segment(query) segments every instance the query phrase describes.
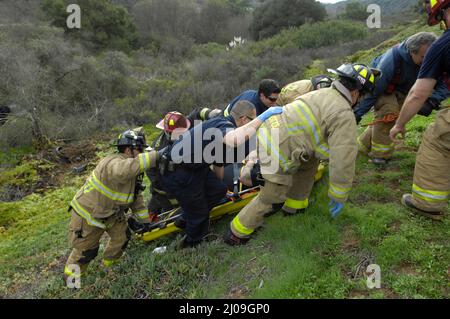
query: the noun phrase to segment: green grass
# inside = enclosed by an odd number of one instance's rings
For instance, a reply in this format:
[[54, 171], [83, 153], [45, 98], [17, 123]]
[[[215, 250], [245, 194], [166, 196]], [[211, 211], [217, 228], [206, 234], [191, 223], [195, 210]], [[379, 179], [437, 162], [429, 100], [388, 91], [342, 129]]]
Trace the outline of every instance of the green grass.
[[[132, 241], [121, 263], [115, 266], [112, 272], [106, 272], [101, 266], [99, 257], [92, 263], [87, 276], [83, 278], [81, 290], [72, 291], [65, 288], [61, 278], [64, 262], [70, 252], [67, 241], [67, 229], [69, 218], [66, 205], [85, 178], [79, 177], [64, 187], [41, 195], [31, 195], [16, 203], [0, 203], [1, 228], [0, 237], [0, 295], [6, 297], [51, 298], [449, 298], [450, 231], [449, 218], [440, 224], [413, 215], [399, 203], [401, 195], [410, 190], [415, 157], [411, 151], [406, 150], [397, 153], [384, 171], [376, 168], [363, 155], [358, 158], [355, 185], [343, 214], [336, 221], [329, 217], [326, 179], [319, 182], [314, 189], [311, 206], [304, 215], [287, 218], [279, 214], [267, 218], [263, 227], [248, 245], [241, 247], [229, 247], [220, 240], [232, 217], [228, 216], [212, 224], [211, 233], [216, 239], [195, 249], [180, 250], [176, 248], [181, 235], [171, 235], [151, 243]], [[380, 265], [382, 273], [382, 289], [369, 290], [366, 286], [365, 268], [372, 263]], [[423, 120], [417, 117], [412, 124], [407, 143], [415, 136], [414, 130], [423, 130]], [[151, 254], [154, 247], [168, 245], [168, 251], [161, 255]], [[102, 241], [101, 256], [105, 241]]]

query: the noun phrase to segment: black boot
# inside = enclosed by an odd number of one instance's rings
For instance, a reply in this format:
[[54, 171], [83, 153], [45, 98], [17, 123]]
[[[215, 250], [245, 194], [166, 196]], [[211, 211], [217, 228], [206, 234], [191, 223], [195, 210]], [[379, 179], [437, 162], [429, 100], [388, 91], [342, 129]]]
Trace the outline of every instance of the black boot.
[[234, 235], [231, 230], [232, 229], [228, 228], [227, 232], [224, 234], [223, 239], [225, 243], [231, 246], [235, 246], [244, 245], [248, 242], [250, 238], [240, 238]]

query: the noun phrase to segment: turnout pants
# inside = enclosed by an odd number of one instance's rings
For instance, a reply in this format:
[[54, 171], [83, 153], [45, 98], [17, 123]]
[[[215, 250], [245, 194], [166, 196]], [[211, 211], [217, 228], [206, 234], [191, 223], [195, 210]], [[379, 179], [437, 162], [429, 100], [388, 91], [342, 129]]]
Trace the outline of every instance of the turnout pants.
[[[390, 138], [389, 133], [395, 123], [395, 119], [387, 123], [383, 122], [378, 122], [368, 127], [358, 138], [358, 142], [360, 151], [374, 158], [380, 158], [389, 159], [392, 157], [394, 150], [394, 144]], [[405, 97], [403, 94], [396, 92], [392, 94], [383, 94], [377, 101], [374, 107], [375, 121], [380, 120], [390, 115], [398, 115], [403, 104]]]
[[263, 224], [264, 216], [272, 211], [272, 204], [284, 203], [283, 210], [293, 213], [297, 210], [307, 208], [309, 204], [308, 199], [312, 189], [319, 164], [319, 160], [314, 158], [307, 162], [303, 162], [302, 165], [292, 177], [292, 185], [285, 185], [275, 183], [276, 178], [269, 176], [265, 176], [264, 186], [261, 186], [259, 194], [246, 206], [240, 212], [231, 223], [231, 229], [234, 235], [241, 238], [249, 237], [253, 232]]
[[86, 269], [89, 263], [97, 256], [99, 248], [99, 243], [102, 236], [105, 232], [109, 235], [110, 239], [105, 249], [103, 261], [107, 267], [119, 259], [122, 255], [131, 237], [131, 233], [128, 229], [128, 225], [124, 213], [119, 213], [115, 214], [105, 219], [99, 219], [107, 226], [106, 230], [96, 227], [88, 225], [85, 219], [81, 217], [72, 210], [71, 211], [72, 215], [69, 227], [69, 240], [70, 244], [73, 249], [66, 263], [66, 275], [67, 273], [67, 266], [75, 264], [79, 266], [82, 271]]
[[172, 172], [167, 172], [162, 178], [163, 184], [167, 192], [174, 195], [183, 210], [183, 215], [186, 220], [186, 225], [185, 232], [187, 237], [186, 243], [191, 244], [195, 244], [201, 241], [207, 234], [209, 230], [209, 214], [211, 210], [225, 198], [227, 190], [226, 186], [209, 167], [195, 170], [179, 168]]
[[431, 124], [425, 132], [421, 145], [417, 154], [412, 191], [413, 204], [418, 208], [428, 212], [437, 213], [442, 213], [447, 212], [450, 189], [450, 107], [446, 108], [437, 114], [435, 123]]

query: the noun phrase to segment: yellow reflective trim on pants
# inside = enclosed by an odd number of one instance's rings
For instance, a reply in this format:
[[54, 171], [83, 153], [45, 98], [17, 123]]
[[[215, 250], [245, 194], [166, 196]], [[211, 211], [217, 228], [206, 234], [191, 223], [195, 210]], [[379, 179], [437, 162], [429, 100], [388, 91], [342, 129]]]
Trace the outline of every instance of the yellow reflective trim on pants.
[[426, 201], [431, 202], [444, 202], [448, 200], [450, 192], [442, 191], [438, 191], [426, 190], [422, 188], [421, 188], [415, 184], [413, 184], [412, 191], [413, 191], [413, 195]]
[[252, 234], [254, 231], [253, 229], [245, 228], [247, 227], [243, 226], [239, 220], [238, 216], [237, 216], [233, 219], [232, 223], [233, 227], [241, 234], [248, 236]]
[[285, 201], [284, 205], [289, 208], [296, 209], [304, 209], [308, 207], [309, 206], [309, 202], [308, 198], [304, 200], [300, 200], [290, 199], [290, 198]]
[[68, 276], [70, 276], [74, 278], [81, 278], [81, 274], [77, 274], [70, 271], [67, 265], [66, 265], [64, 269], [64, 274]]
[[79, 216], [83, 218], [87, 221], [88, 225], [96, 227], [103, 229], [104, 229], [108, 228], [104, 224], [96, 220], [91, 216], [89, 212], [88, 212], [77, 202], [75, 198], [71, 201], [71, 206]]
[[118, 260], [111, 260], [103, 259], [103, 261], [102, 262], [105, 267], [110, 267], [118, 263]]
[[138, 218], [143, 219], [147, 219], [149, 218], [149, 214], [148, 209], [146, 209], [144, 210], [138, 211], [134, 213]]
[[316, 151], [321, 154], [326, 158], [329, 158], [329, 147], [327, 143], [325, 143], [320, 130], [320, 127], [315, 117], [308, 106], [300, 100], [297, 100], [294, 102], [296, 106], [295, 110], [297, 114], [301, 120], [310, 136], [312, 140], [316, 145]]
[[231, 105], [229, 104], [226, 108], [224, 112], [224, 117], [228, 117], [230, 114], [230, 110], [229, 112]]
[[289, 162], [286, 157], [280, 149], [278, 145], [274, 143], [266, 127], [260, 127], [260, 128], [257, 132], [258, 140], [262, 145], [265, 149], [267, 154], [269, 155], [273, 152], [276, 157], [279, 161], [281, 167], [284, 172], [287, 172], [289, 169]]
[[351, 189], [352, 188], [344, 188], [338, 187], [330, 183], [329, 186], [329, 194], [338, 199], [346, 199]]
[[138, 155], [140, 163], [140, 169], [141, 173], [145, 172], [149, 167], [150, 169], [150, 154], [147, 152], [145, 152]]
[[96, 177], [95, 173], [93, 173], [89, 181], [88, 182], [91, 186], [103, 195], [110, 199], [114, 201], [119, 201], [125, 203], [132, 203], [134, 200], [134, 194], [129, 194], [117, 192], [109, 188], [105, 185]]
[[166, 195], [168, 194], [164, 191], [160, 190], [156, 188], [154, 188], [151, 190], [161, 195]]
[[200, 117], [202, 120], [206, 120], [206, 114], [209, 110], [209, 108], [203, 108], [200, 113]]
[[383, 153], [387, 153], [391, 152], [394, 148], [394, 144], [393, 143], [388, 145], [379, 144], [375, 143], [372, 140], [372, 150], [375, 151]]
[[366, 153], [366, 154], [370, 152], [370, 150], [366, 147], [367, 146], [363, 144], [360, 137], [358, 137], [357, 140], [360, 152]]

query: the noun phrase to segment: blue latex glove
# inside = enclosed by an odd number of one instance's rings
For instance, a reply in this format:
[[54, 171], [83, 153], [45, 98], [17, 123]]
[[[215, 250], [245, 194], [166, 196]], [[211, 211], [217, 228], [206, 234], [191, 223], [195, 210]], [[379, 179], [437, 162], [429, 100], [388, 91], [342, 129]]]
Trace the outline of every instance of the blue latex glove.
[[331, 199], [331, 200], [328, 206], [329, 206], [329, 208], [332, 218], [336, 218], [341, 212], [344, 207], [344, 204], [336, 201], [333, 199]]
[[269, 118], [274, 115], [281, 114], [283, 111], [283, 107], [277, 106], [275, 107], [271, 107], [263, 113], [256, 118], [263, 122], [264, 122]]

